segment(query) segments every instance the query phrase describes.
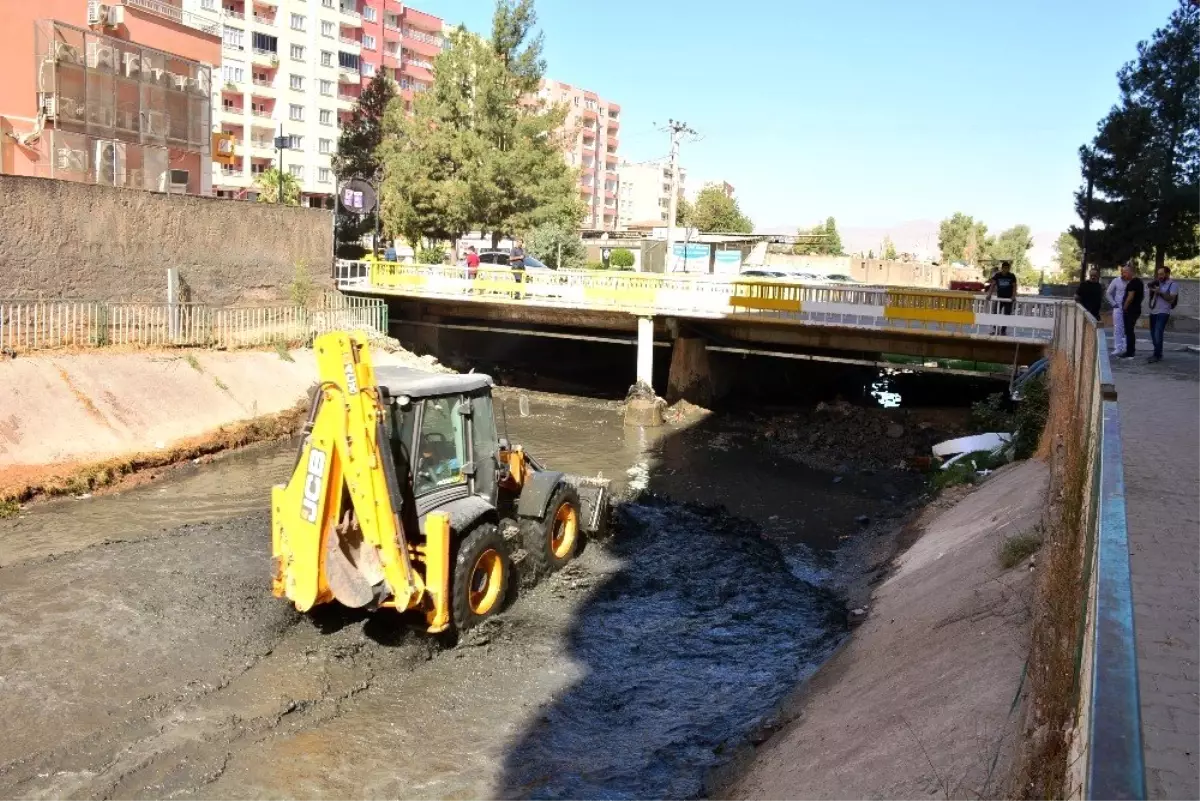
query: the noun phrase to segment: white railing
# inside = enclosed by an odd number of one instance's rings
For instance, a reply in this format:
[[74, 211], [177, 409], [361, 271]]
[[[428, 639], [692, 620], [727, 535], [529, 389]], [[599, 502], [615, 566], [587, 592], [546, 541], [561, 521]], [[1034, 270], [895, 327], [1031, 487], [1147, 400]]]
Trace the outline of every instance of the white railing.
[[1062, 301], [1032, 296], [1019, 296], [1011, 314], [1005, 314], [1000, 302], [962, 292], [858, 285], [803, 284], [703, 275], [670, 275], [609, 271], [528, 270], [518, 274], [506, 268], [480, 267], [471, 278], [465, 267], [339, 261], [337, 269], [338, 286], [391, 294], [460, 299], [481, 302], [624, 311], [640, 314], [717, 318], [742, 317], [786, 323], [945, 333], [966, 336], [999, 336], [1029, 340], [1048, 340], [1053, 333], [1056, 313]]
[[13, 353], [69, 347], [131, 346], [148, 347], [198, 346], [228, 348], [303, 343], [316, 334], [339, 329], [365, 329], [381, 333], [387, 332], [387, 308], [382, 299], [349, 297], [331, 292], [310, 306], [225, 307], [215, 308], [199, 304], [155, 304], [60, 301], [0, 301], [0, 352]]
[[221, 35], [221, 25], [216, 19], [184, 10], [161, 0], [122, 0], [125, 6], [137, 8], [212, 35]]
[[408, 38], [434, 46], [441, 47], [441, 42], [440, 38], [426, 32], [410, 27], [404, 27], [402, 33], [402, 35]]

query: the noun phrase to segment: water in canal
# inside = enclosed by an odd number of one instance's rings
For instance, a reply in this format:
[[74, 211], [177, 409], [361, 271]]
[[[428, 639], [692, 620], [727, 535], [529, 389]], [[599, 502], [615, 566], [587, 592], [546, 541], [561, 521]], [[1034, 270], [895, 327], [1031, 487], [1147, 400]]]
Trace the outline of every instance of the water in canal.
[[[452, 651], [433, 652], [415, 635], [380, 634], [380, 620], [330, 614], [267, 627], [225, 655], [184, 641], [159, 666], [148, 656], [137, 666], [158, 681], [213, 685], [184, 712], [155, 705], [137, 713], [127, 732], [99, 708], [95, 719], [110, 720], [99, 733], [78, 729], [79, 750], [63, 745], [72, 765], [95, 758], [94, 771], [71, 770], [69, 784], [54, 783], [66, 758], [53, 751], [15, 755], [23, 767], [4, 774], [4, 748], [0, 748], [0, 791], [17, 795], [76, 792], [220, 797], [325, 796], [606, 798], [693, 797], [703, 793], [703, 777], [767, 719], [781, 698], [818, 666], [845, 633], [839, 595], [839, 545], [862, 535], [863, 520], [898, 519], [920, 487], [920, 478], [886, 465], [867, 468], [795, 458], [797, 447], [839, 451], [819, 417], [773, 412], [696, 417], [656, 432], [624, 427], [617, 403], [501, 388], [501, 429], [554, 469], [607, 478], [639, 498], [620, 507], [613, 539], [590, 545], [575, 564], [523, 595], [501, 618]], [[194, 639], [222, 639], [210, 610], [233, 606], [236, 620], [277, 615], [265, 581], [269, 488], [289, 473], [295, 453], [291, 444], [248, 449], [212, 463], [170, 471], [160, 480], [99, 497], [48, 502], [0, 524], [0, 582], [34, 600], [48, 577], [137, 611], [137, 582], [128, 588], [95, 576], [95, 564], [108, 561], [157, 580], [166, 572], [183, 605], [191, 595], [203, 599]], [[144, 647], [171, 601], [156, 595], [146, 606], [154, 611], [109, 636], [128, 639], [128, 652]], [[87, 703], [136, 710], [146, 696], [94, 690]], [[98, 652], [83, 650], [98, 676], [124, 649], [119, 640]], [[65, 661], [76, 644], [67, 631], [26, 632], [23, 647], [33, 654], [38, 638], [67, 640]], [[198, 679], [190, 673], [218, 656], [242, 667]], [[73, 713], [68, 725], [44, 732], [46, 741], [65, 740], [90, 717]], [[261, 541], [262, 592], [255, 591], [258, 561], [247, 575], [236, 554], [256, 552]], [[861, 421], [857, 449], [888, 438]], [[120, 762], [134, 739], [143, 758], [132, 767]], [[21, 699], [14, 697], [5, 715], [21, 720]], [[931, 440], [942, 433], [921, 422], [920, 436]], [[832, 409], [843, 427], [855, 412]], [[10, 653], [19, 661], [8, 670], [38, 671]], [[97, 783], [109, 770], [121, 784]], [[239, 587], [232, 599], [222, 597], [226, 585]], [[54, 708], [34, 695], [27, 702]]]

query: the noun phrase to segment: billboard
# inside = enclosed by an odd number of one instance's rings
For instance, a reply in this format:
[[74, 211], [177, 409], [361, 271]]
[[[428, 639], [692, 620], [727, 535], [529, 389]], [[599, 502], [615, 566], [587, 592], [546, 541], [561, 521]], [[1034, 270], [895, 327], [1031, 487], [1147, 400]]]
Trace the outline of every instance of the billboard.
[[709, 272], [710, 244], [674, 243], [671, 261], [667, 272]]

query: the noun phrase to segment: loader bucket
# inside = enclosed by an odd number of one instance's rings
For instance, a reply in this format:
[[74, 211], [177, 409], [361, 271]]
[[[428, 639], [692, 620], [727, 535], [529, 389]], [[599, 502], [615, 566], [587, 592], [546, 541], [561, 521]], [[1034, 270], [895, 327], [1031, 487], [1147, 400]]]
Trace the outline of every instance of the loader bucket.
[[581, 529], [590, 534], [602, 534], [606, 530], [609, 512], [611, 493], [610, 489], [611, 481], [607, 479], [585, 477], [573, 475], [566, 475], [563, 480], [577, 490], [580, 501]]

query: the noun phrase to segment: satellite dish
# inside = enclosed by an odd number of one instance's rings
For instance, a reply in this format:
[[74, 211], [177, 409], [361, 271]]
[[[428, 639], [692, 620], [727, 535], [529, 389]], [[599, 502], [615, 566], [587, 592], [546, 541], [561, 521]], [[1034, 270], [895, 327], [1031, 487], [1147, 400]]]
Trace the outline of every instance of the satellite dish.
[[377, 196], [375, 190], [367, 181], [360, 179], [352, 179], [341, 184], [338, 194], [339, 202], [345, 211], [353, 214], [366, 215], [375, 211], [377, 204]]

